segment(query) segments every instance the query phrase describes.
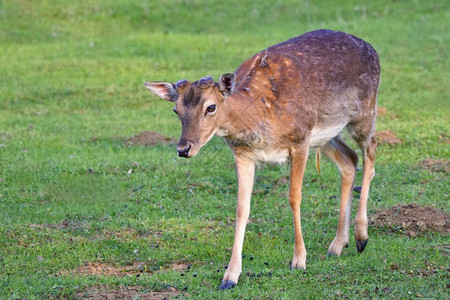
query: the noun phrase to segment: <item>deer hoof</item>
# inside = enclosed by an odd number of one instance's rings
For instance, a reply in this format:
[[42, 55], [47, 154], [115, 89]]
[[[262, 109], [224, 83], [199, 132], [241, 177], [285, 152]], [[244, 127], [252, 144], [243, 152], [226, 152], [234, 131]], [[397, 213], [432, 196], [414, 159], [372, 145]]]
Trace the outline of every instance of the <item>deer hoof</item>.
[[333, 256], [338, 256], [338, 254], [334, 252], [330, 251], [328, 251], [327, 254], [328, 257]]
[[362, 253], [366, 246], [368, 242], [368, 239], [361, 241], [360, 240], [356, 240], [356, 244], [357, 250], [359, 253]]
[[231, 289], [232, 288], [237, 285], [237, 283], [231, 280], [223, 280], [219, 288], [221, 290]]
[[306, 271], [306, 267], [300, 266], [296, 265], [298, 266], [294, 266], [293, 263], [289, 263], [291, 264], [289, 266], [292, 271], [297, 270], [299, 270]]

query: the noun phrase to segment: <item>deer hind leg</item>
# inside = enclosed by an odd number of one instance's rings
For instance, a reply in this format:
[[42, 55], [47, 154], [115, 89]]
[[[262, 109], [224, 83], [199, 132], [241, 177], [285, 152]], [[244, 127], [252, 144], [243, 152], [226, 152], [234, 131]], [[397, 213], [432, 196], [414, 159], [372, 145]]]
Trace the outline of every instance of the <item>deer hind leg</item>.
[[289, 201], [293, 214], [295, 237], [294, 253], [291, 265], [291, 269], [306, 269], [306, 250], [302, 236], [300, 214], [300, 209], [302, 194], [302, 183], [308, 155], [308, 145], [292, 149], [290, 150], [291, 168], [290, 176], [289, 197]]
[[375, 116], [373, 119], [361, 124], [360, 126], [356, 125], [349, 127], [349, 132], [360, 147], [362, 154], [364, 171], [363, 172], [363, 177], [359, 204], [355, 219], [355, 230], [354, 235], [358, 252], [361, 253], [365, 248], [368, 242], [368, 228], [367, 205], [371, 180], [375, 174], [375, 153], [377, 145], [376, 139], [373, 135], [375, 122]]
[[341, 197], [339, 219], [336, 236], [328, 250], [328, 255], [340, 255], [344, 247], [348, 246], [349, 236], [350, 216], [351, 208], [353, 183], [354, 183], [358, 158], [357, 154], [338, 136], [328, 142], [325, 146], [321, 147], [321, 151], [337, 166], [341, 175]]

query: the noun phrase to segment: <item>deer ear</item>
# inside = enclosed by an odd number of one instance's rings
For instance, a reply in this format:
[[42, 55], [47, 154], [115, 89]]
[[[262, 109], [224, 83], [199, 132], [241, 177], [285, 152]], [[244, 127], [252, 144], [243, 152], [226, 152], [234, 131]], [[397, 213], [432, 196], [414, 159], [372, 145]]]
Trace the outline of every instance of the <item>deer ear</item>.
[[225, 73], [227, 74], [223, 74], [219, 79], [219, 90], [221, 91], [225, 98], [233, 93], [235, 87], [236, 81], [236, 77], [235, 73]]
[[157, 81], [153, 82], [145, 82], [145, 87], [159, 97], [167, 101], [174, 102], [178, 101], [177, 100], [179, 95], [175, 89], [174, 85], [170, 83], [166, 82]]

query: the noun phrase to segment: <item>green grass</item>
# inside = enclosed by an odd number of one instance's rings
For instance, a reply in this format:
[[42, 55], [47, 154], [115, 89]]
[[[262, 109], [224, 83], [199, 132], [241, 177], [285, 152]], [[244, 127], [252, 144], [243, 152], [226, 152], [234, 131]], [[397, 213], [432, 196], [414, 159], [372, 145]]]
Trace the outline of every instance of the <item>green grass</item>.
[[[448, 1], [319, 1], [270, 1], [250, 3], [246, 1], [19, 1], [0, 1], [0, 241], [0, 298], [12, 299], [23, 298], [73, 297], [76, 292], [98, 284], [138, 285], [157, 290], [188, 287], [186, 298], [323, 298], [347, 296], [353, 298], [448, 298], [448, 255], [441, 247], [450, 243], [449, 237], [433, 233], [411, 238], [385, 228], [369, 228], [370, 242], [362, 255], [357, 255], [353, 239], [341, 257], [325, 257], [326, 250], [336, 234], [338, 202], [330, 197], [339, 194], [339, 174], [330, 162], [323, 160], [321, 177], [317, 174], [310, 158], [305, 177], [302, 223], [308, 257], [306, 273], [289, 271], [294, 237], [286, 187], [278, 179], [288, 175], [288, 165], [261, 165], [257, 171], [251, 216], [244, 246], [243, 274], [237, 287], [230, 291], [217, 290], [230, 255], [233, 238], [236, 184], [232, 154], [223, 140], [215, 138], [192, 160], [177, 158], [175, 144], [150, 147], [127, 147], [113, 136], [131, 136], [148, 129], [176, 138], [180, 133], [180, 125], [172, 110], [172, 104], [156, 99], [142, 86], [145, 80], [177, 81], [182, 78], [194, 80], [209, 74], [217, 79], [221, 74], [235, 70], [245, 59], [264, 48], [310, 30], [324, 28], [347, 31], [370, 42], [380, 55], [383, 72], [378, 104], [389, 111], [377, 120], [377, 130], [393, 130], [404, 142], [396, 146], [380, 145], [377, 151], [376, 175], [370, 192], [369, 213], [398, 204], [415, 203], [436, 207], [449, 213], [449, 173], [430, 172], [419, 167], [419, 162], [427, 158], [449, 160], [450, 102], [448, 47], [450, 42]], [[176, 271], [157, 272], [137, 277], [91, 276], [73, 275], [55, 277], [50, 275], [82, 266], [87, 262], [103, 262], [118, 265], [146, 262], [151, 270], [179, 261], [193, 266], [183, 277]], [[131, 238], [106, 234], [131, 229], [138, 232]], [[53, 226], [38, 226], [34, 224], [57, 224]], [[362, 181], [359, 171], [357, 185]], [[56, 226], [64, 222], [70, 226]]]

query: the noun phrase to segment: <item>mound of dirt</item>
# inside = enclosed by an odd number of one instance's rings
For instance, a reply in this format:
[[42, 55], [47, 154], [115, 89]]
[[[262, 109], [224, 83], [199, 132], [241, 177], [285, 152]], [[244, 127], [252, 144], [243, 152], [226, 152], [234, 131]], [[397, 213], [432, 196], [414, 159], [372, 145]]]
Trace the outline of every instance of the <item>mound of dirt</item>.
[[419, 163], [419, 167], [423, 168], [431, 172], [445, 172], [449, 173], [450, 171], [450, 165], [449, 160], [441, 159], [435, 159], [427, 158]]
[[152, 291], [145, 287], [141, 286], [126, 286], [120, 285], [116, 287], [109, 285], [104, 285], [102, 286], [94, 286], [90, 287], [83, 291], [76, 293], [74, 297], [76, 299], [94, 300], [125, 299], [172, 299], [181, 293], [173, 287], [163, 291]]
[[377, 138], [379, 144], [390, 144], [388, 145], [402, 144], [402, 142], [393, 131], [389, 130], [382, 130], [384, 131], [379, 131], [375, 133], [375, 137]]
[[383, 227], [387, 226], [396, 231], [402, 232], [409, 236], [414, 236], [429, 231], [434, 231], [445, 235], [450, 234], [450, 215], [433, 207], [425, 207], [414, 204], [409, 204], [405, 205], [397, 205], [377, 213], [371, 218], [371, 223], [378, 227]]
[[143, 131], [131, 137], [125, 138], [123, 142], [127, 145], [134, 146], [138, 145], [141, 146], [152, 146], [160, 144], [177, 143], [177, 140], [173, 139], [173, 138], [162, 135], [160, 133], [152, 131]]

